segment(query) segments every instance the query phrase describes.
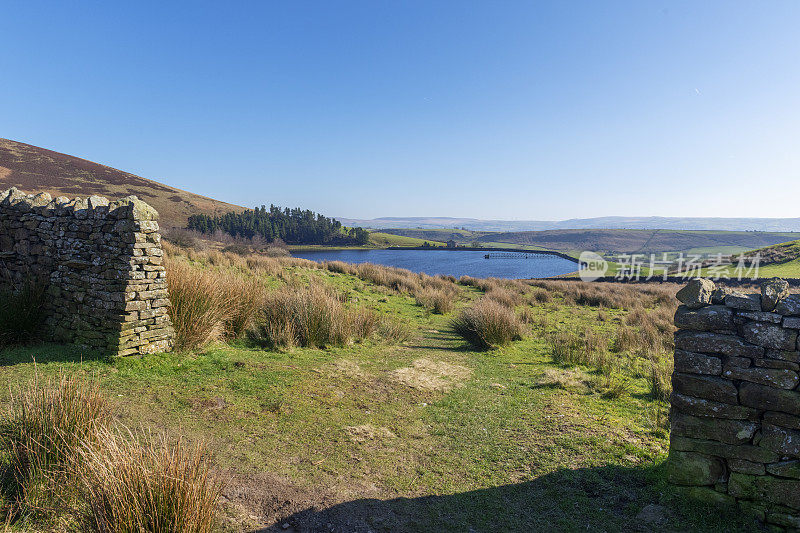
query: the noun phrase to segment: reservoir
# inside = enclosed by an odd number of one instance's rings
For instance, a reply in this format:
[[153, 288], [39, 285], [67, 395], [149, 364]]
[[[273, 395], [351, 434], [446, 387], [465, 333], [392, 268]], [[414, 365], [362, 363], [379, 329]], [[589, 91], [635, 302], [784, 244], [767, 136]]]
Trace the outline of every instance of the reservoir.
[[[292, 252], [292, 256], [316, 261], [340, 261], [348, 263], [371, 263], [402, 268], [431, 275], [443, 274], [458, 277], [465, 275], [480, 278], [492, 277], [512, 279], [541, 278], [561, 275], [577, 271], [578, 267], [577, 263], [554, 255], [515, 253], [501, 253], [467, 250], [381, 250], [318, 250], [298, 252]], [[490, 258], [485, 258], [488, 253]]]

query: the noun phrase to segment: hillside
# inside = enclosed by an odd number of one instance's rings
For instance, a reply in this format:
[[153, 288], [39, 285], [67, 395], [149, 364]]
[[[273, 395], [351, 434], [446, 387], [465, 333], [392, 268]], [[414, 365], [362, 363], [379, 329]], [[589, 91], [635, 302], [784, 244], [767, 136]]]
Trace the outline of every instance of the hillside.
[[480, 232], [464, 230], [424, 229], [385, 229], [384, 233], [431, 240], [446, 241], [451, 239], [460, 244], [467, 244], [477, 241], [489, 246], [501, 244], [519, 245], [549, 249], [567, 252], [589, 250], [606, 253], [650, 253], [673, 252], [702, 253], [737, 253], [796, 240], [796, 233], [701, 231], [596, 229], [580, 229], [520, 232]]
[[113, 168], [72, 156], [11, 140], [0, 138], [0, 190], [14, 186], [27, 192], [47, 192], [54, 196], [89, 196], [95, 194], [112, 198], [118, 198], [133, 194], [146, 201], [158, 210], [162, 227], [184, 226], [189, 216], [197, 213], [214, 214], [218, 212], [241, 211], [241, 207], [191, 193]]
[[640, 217], [608, 216], [602, 217], [554, 221], [532, 220], [489, 220], [469, 218], [441, 217], [384, 217], [372, 219], [350, 219], [337, 217], [345, 225], [377, 229], [463, 229], [475, 231], [511, 232], [556, 230], [561, 229], [649, 229], [692, 230], [784, 232], [800, 231], [800, 218], [733, 218], [711, 217]]
[[574, 218], [563, 220], [483, 220], [475, 218], [435, 217], [386, 217], [367, 219], [356, 219], [337, 217], [344, 225], [378, 229], [464, 229], [474, 231], [500, 231], [505, 232], [528, 231], [543, 231], [561, 229], [651, 229], [733, 231], [766, 231], [775, 232], [800, 231], [800, 218], [732, 218], [710, 217], [616, 217]]

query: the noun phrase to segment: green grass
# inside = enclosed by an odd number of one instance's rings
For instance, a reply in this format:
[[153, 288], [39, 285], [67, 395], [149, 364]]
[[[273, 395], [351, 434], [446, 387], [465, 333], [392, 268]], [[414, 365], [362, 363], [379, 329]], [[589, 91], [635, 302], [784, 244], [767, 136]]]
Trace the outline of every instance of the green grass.
[[406, 246], [411, 247], [422, 246], [425, 241], [427, 240], [431, 246], [444, 246], [446, 243], [433, 240], [389, 234], [378, 231], [374, 231], [370, 233], [370, 244], [381, 247], [398, 246]]
[[[559, 385], [552, 376], [598, 377], [593, 368], [564, 368], [553, 362], [550, 346], [543, 337], [529, 332], [524, 339], [490, 352], [473, 351], [449, 329], [449, 320], [482, 293], [466, 286], [454, 311], [443, 316], [427, 312], [410, 296], [397, 294], [350, 276], [294, 267], [294, 276], [315, 277], [347, 294], [347, 301], [412, 325], [412, 339], [398, 346], [372, 341], [325, 349], [296, 348], [279, 352], [219, 344], [191, 354], [160, 354], [107, 360], [76, 348], [48, 345], [17, 347], [0, 352], [0, 406], [8, 401], [9, 384], [66, 371], [95, 377], [114, 403], [124, 425], [164, 429], [207, 444], [214, 453], [214, 463], [228, 478], [226, 512], [237, 530], [299, 518], [286, 516], [315, 504], [326, 509], [311, 514], [323, 524], [341, 519], [337, 513], [358, 517], [378, 531], [625, 530], [639, 525], [635, 515], [649, 503], [664, 505], [676, 524], [692, 530], [745, 529], [749, 524], [724, 511], [682, 501], [664, 481], [663, 466], [667, 450], [666, 403], [650, 399], [646, 377], [627, 376], [628, 393], [612, 400], [591, 387]], [[571, 330], [588, 326], [612, 334], [627, 312], [611, 309], [600, 322], [597, 308], [569, 305], [557, 298], [554, 302], [526, 307], [555, 327]], [[289, 502], [283, 507], [263, 501]]]

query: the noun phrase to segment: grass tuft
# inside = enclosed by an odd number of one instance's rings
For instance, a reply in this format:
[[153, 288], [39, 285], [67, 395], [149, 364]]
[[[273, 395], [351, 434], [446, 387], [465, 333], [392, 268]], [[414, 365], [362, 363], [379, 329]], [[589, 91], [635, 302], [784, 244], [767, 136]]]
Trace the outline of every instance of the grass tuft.
[[249, 338], [258, 345], [269, 348], [342, 346], [354, 340], [361, 340], [370, 336], [377, 328], [378, 318], [372, 311], [366, 310], [353, 311], [345, 308], [340, 299], [315, 284], [307, 287], [286, 287], [266, 293], [254, 324], [248, 331]]
[[40, 509], [55, 507], [44, 502], [56, 501], [62, 504], [67, 492], [61, 488], [69, 485], [69, 472], [77, 456], [79, 447], [86, 443], [97, 443], [100, 430], [108, 426], [110, 419], [108, 404], [97, 383], [63, 375], [40, 384], [36, 374], [30, 384], [18, 390], [12, 396], [8, 414], [0, 425], [0, 447], [7, 455], [2, 475], [2, 491], [5, 501], [10, 503], [9, 517], [34, 514]]
[[208, 459], [202, 447], [186, 445], [182, 440], [172, 443], [163, 435], [155, 437], [131, 435], [123, 436], [110, 430], [101, 430], [99, 443], [87, 444], [80, 448], [81, 467], [80, 472], [80, 488], [87, 504], [84, 525], [87, 530], [100, 533], [166, 532], [207, 533], [214, 530], [220, 485], [210, 477]]
[[455, 332], [475, 348], [485, 350], [508, 344], [512, 341], [522, 339], [523, 326], [520, 320], [511, 309], [491, 299], [482, 298], [470, 307], [462, 311], [456, 318], [451, 321], [451, 326]]

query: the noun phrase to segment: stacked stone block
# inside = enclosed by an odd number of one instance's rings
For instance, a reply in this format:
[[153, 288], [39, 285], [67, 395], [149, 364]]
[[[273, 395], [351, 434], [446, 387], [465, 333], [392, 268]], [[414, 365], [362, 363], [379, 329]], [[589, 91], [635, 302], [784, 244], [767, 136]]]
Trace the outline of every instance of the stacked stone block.
[[45, 301], [46, 334], [56, 341], [74, 343], [117, 355], [143, 354], [171, 350], [174, 334], [168, 315], [168, 293], [156, 210], [134, 196], [112, 202], [96, 195], [86, 199], [60, 197], [53, 199], [46, 193], [28, 195], [13, 188], [0, 193], [0, 283], [14, 288], [29, 278], [47, 285], [47, 297]]
[[694, 280], [677, 294], [682, 303], [675, 315], [676, 332], [671, 421], [669, 476], [673, 483], [690, 487], [690, 493], [707, 499], [738, 504], [767, 523], [788, 528], [800, 528], [800, 344], [800, 295], [790, 295], [788, 284], [780, 279], [762, 283], [761, 294], [748, 294], [717, 287], [710, 280]]

